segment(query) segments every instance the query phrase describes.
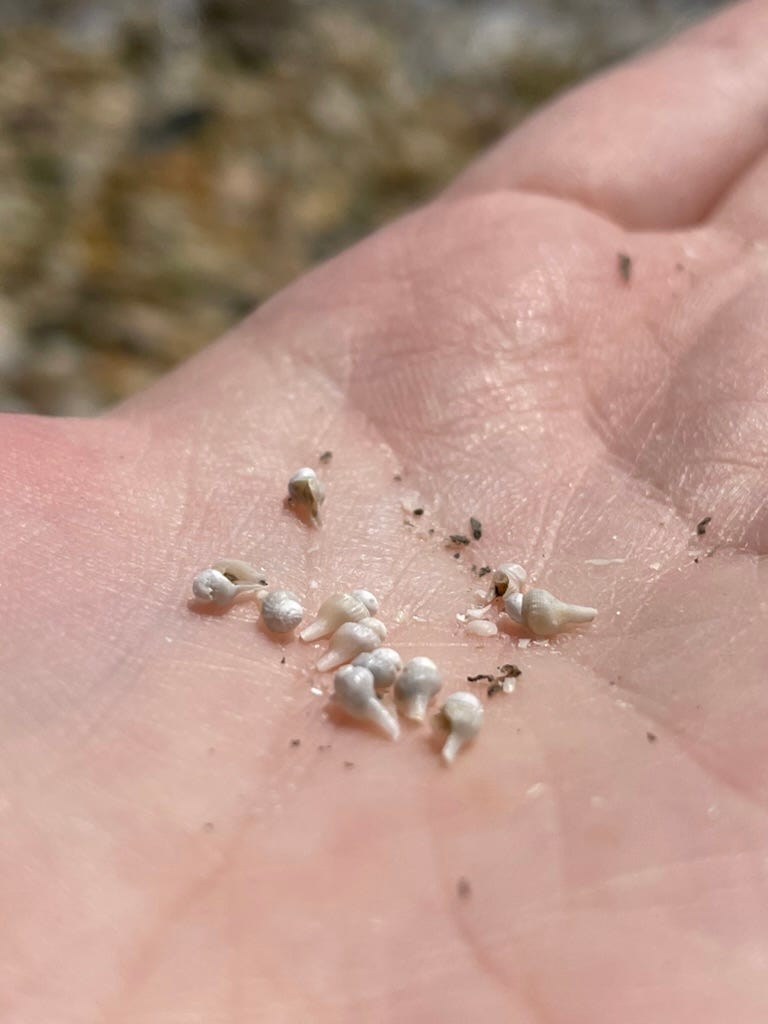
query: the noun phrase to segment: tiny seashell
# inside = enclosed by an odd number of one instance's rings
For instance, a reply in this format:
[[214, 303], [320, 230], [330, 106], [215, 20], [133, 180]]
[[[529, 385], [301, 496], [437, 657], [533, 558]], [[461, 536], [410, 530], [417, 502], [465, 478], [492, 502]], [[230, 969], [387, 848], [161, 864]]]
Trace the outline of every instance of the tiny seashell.
[[365, 652], [359, 655], [353, 660], [352, 664], [365, 667], [373, 674], [375, 690], [381, 694], [393, 686], [403, 666], [402, 660], [398, 652], [391, 648], [385, 647], [380, 647], [370, 652]]
[[522, 624], [537, 636], [549, 637], [564, 631], [571, 625], [591, 622], [598, 615], [595, 608], [566, 603], [556, 598], [549, 592], [540, 588], [535, 588], [528, 591], [523, 595], [521, 611]]
[[303, 467], [291, 476], [288, 483], [288, 494], [290, 503], [298, 510], [306, 512], [312, 523], [319, 526], [320, 518], [320, 507], [325, 497], [325, 491], [314, 470], [308, 467]]
[[504, 596], [503, 600], [505, 611], [512, 620], [518, 624], [522, 624], [522, 616], [523, 594], [518, 591], [508, 591]]
[[273, 590], [259, 597], [259, 602], [261, 606], [261, 618], [264, 625], [273, 632], [282, 634], [292, 632], [302, 621], [304, 610], [295, 594], [286, 590]]
[[379, 611], [379, 603], [374, 594], [367, 590], [363, 589], [356, 589], [351, 591], [351, 595], [361, 602], [366, 608], [369, 616], [376, 616]]
[[318, 659], [316, 666], [319, 671], [330, 671], [352, 660], [359, 654], [373, 650], [381, 645], [381, 639], [377, 632], [360, 622], [345, 622], [332, 634], [328, 651]]
[[452, 764], [459, 750], [467, 743], [474, 739], [482, 725], [484, 714], [483, 705], [475, 694], [459, 691], [449, 697], [433, 720], [435, 729], [449, 732], [441, 751], [443, 760], [448, 764]]
[[320, 606], [315, 621], [300, 632], [300, 638], [307, 643], [330, 635], [334, 632], [345, 622], [353, 622], [362, 620], [370, 616], [370, 612], [362, 601], [348, 593], [335, 593], [325, 600]]
[[470, 608], [466, 610], [464, 614], [466, 619], [483, 619], [490, 613], [493, 608], [493, 604], [489, 604], [478, 608]]
[[499, 629], [493, 621], [475, 619], [470, 621], [466, 625], [466, 632], [473, 635], [481, 637], [489, 637], [497, 635]]
[[263, 569], [254, 566], [240, 559], [226, 558], [220, 558], [213, 564], [213, 568], [226, 576], [235, 583], [250, 583], [263, 587], [267, 587], [267, 580]]
[[527, 580], [527, 572], [523, 567], [515, 563], [504, 563], [495, 570], [491, 579], [491, 592], [495, 597], [500, 598], [504, 596], [508, 590], [519, 591]]
[[368, 668], [358, 665], [345, 665], [337, 670], [334, 679], [334, 702], [353, 718], [373, 722], [389, 739], [398, 740], [400, 730], [396, 718], [377, 698], [374, 687], [374, 676]]
[[418, 656], [407, 662], [394, 685], [395, 702], [399, 711], [405, 717], [415, 721], [424, 721], [428, 705], [442, 687], [442, 678], [436, 663], [427, 657]]
[[217, 568], [210, 568], [201, 571], [194, 578], [192, 582], [192, 590], [194, 597], [201, 601], [224, 607], [231, 604], [241, 595], [257, 595], [265, 589], [262, 581], [243, 583], [235, 582]]
[[372, 617], [367, 617], [360, 620], [360, 624], [372, 630], [379, 636], [380, 640], [384, 640], [386, 638], [388, 631], [386, 626], [380, 619]]
[[192, 592], [197, 599], [222, 606], [232, 602], [237, 592], [235, 584], [220, 572], [214, 569], [207, 569], [197, 573], [192, 582]]

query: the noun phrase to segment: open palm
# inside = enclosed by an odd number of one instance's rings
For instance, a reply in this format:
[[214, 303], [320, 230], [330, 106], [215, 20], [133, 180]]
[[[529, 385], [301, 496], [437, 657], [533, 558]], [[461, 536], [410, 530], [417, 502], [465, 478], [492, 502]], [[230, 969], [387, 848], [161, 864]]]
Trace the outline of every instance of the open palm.
[[[151, 1024], [508, 1022], [512, 1024], [752, 1024], [768, 1015], [768, 720], [766, 616], [768, 324], [767, 8], [759, 1], [736, 7], [668, 48], [574, 92], [516, 132], [435, 202], [306, 277], [162, 384], [95, 422], [6, 417], [2, 423], [2, 676], [0, 1017], [16, 1024]], [[510, 660], [523, 669], [516, 693], [488, 699], [484, 733], [448, 772], [425, 732], [407, 729], [397, 745], [329, 716], [313, 650], [295, 641], [282, 648], [258, 630], [247, 603], [222, 616], [198, 614], [186, 605], [191, 575], [222, 554], [253, 560], [313, 610], [331, 590], [364, 585], [378, 593], [393, 647], [438, 660], [450, 691]], [[478, 583], [472, 568], [513, 559], [556, 594], [600, 609], [594, 626], [556, 642], [518, 647], [510, 635], [472, 640], [455, 623]], [[281, 506], [287, 476], [328, 449], [323, 530], [309, 531]], [[456, 558], [445, 537], [466, 532], [470, 515], [482, 520], [484, 535]], [[423, 516], [403, 514], [417, 495]]]

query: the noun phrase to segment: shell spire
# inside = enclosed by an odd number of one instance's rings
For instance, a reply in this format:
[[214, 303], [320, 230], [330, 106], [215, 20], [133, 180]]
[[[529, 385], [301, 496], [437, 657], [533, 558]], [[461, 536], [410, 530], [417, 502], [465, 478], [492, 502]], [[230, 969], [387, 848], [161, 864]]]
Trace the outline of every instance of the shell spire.
[[365, 604], [358, 598], [351, 594], [345, 593], [335, 593], [325, 600], [318, 610], [316, 619], [299, 633], [300, 637], [304, 642], [311, 642], [333, 634], [344, 622], [357, 622], [368, 617], [371, 613]]
[[319, 658], [316, 664], [318, 671], [330, 671], [352, 660], [361, 653], [372, 651], [381, 645], [382, 638], [377, 631], [362, 622], [345, 622], [334, 632], [331, 638], [328, 651]]

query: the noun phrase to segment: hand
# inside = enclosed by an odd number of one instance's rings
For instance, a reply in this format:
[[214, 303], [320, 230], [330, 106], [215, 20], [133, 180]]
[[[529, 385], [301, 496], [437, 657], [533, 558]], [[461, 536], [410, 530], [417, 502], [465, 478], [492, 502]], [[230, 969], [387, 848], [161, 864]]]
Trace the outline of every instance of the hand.
[[[679, 40], [568, 95], [515, 132], [439, 199], [299, 281], [208, 351], [138, 398], [94, 422], [4, 418], [0, 480], [4, 546], [2, 594], [2, 907], [0, 1010], [24, 1024], [300, 1022], [566, 1024], [752, 1024], [768, 1014], [766, 580], [768, 439], [766, 313], [768, 7], [755, 1], [736, 7]], [[448, 771], [425, 733], [406, 729], [398, 745], [326, 716], [327, 699], [312, 692], [314, 650], [294, 641], [283, 650], [257, 630], [252, 606], [204, 616], [187, 607], [191, 576], [222, 554], [263, 564], [271, 582], [296, 590], [310, 610], [339, 585], [374, 589], [398, 650], [437, 659], [451, 691], [511, 660], [523, 668], [516, 693], [487, 699], [485, 728]], [[559, 596], [600, 609], [594, 626], [549, 645], [516, 648], [510, 636], [471, 641], [455, 623], [478, 583], [470, 568], [513, 558]], [[329, 448], [323, 530], [311, 532], [281, 506], [288, 475]], [[484, 536], [454, 559], [444, 537], [466, 531], [470, 515], [482, 520]], [[402, 499], [417, 491], [426, 514], [405, 526]]]

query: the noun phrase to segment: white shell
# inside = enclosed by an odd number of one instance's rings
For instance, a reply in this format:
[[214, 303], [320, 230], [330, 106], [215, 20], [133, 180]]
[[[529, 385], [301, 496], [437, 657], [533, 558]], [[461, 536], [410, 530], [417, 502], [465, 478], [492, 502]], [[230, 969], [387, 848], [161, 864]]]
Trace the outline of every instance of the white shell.
[[520, 591], [527, 579], [527, 572], [523, 567], [515, 563], [504, 563], [495, 570], [492, 577], [491, 594], [496, 597], [502, 597], [509, 591]]
[[397, 707], [401, 714], [414, 721], [424, 721], [428, 705], [442, 687], [442, 678], [437, 666], [430, 658], [418, 656], [408, 661], [394, 685], [394, 694]]
[[267, 580], [263, 569], [253, 566], [246, 562], [239, 559], [222, 558], [213, 563], [213, 568], [228, 577], [236, 584], [247, 583], [267, 587]]
[[486, 617], [493, 608], [493, 604], [488, 604], [481, 607], [469, 608], [463, 613], [463, 617], [461, 621], [466, 621], [476, 619], [482, 619]]
[[373, 722], [385, 735], [394, 740], [398, 739], [400, 730], [397, 721], [391, 713], [376, 697], [374, 686], [374, 677], [369, 669], [358, 665], [345, 665], [336, 672], [334, 679], [334, 702], [352, 717]]
[[561, 601], [544, 589], [535, 588], [528, 591], [523, 595], [521, 611], [522, 622], [534, 635], [548, 637], [564, 631], [570, 625], [590, 622], [597, 616], [597, 610], [591, 607], [569, 604]]
[[301, 631], [300, 636], [307, 643], [330, 635], [334, 632], [345, 622], [355, 622], [369, 617], [370, 613], [365, 604], [351, 594], [343, 593], [335, 593], [325, 600], [320, 606], [315, 621]]
[[361, 620], [360, 619], [360, 624], [372, 630], [379, 636], [380, 640], [384, 640], [387, 635], [387, 627], [379, 618], [367, 617]]
[[290, 502], [299, 510], [304, 510], [315, 525], [319, 525], [319, 516], [320, 506], [323, 502], [325, 497], [325, 491], [314, 470], [308, 467], [303, 467], [292, 475], [288, 482], [288, 493]]
[[286, 590], [275, 590], [259, 596], [262, 622], [267, 628], [276, 633], [290, 633], [299, 625], [303, 617], [304, 612], [303, 608], [295, 594]]
[[377, 693], [382, 693], [392, 687], [403, 666], [402, 659], [398, 652], [391, 648], [385, 647], [380, 647], [370, 652], [365, 652], [357, 656], [351, 664], [367, 668], [373, 675], [375, 688]]
[[192, 591], [195, 597], [200, 600], [223, 606], [231, 603], [238, 593], [236, 585], [219, 571], [215, 569], [206, 569], [197, 574], [192, 581]]
[[374, 594], [367, 590], [363, 589], [356, 589], [351, 592], [352, 596], [361, 602], [366, 608], [369, 616], [377, 616], [379, 609], [379, 603]]
[[194, 578], [192, 584], [193, 595], [200, 600], [222, 607], [232, 604], [238, 596], [246, 594], [258, 594], [267, 587], [262, 577], [258, 577], [258, 582], [234, 582], [217, 567], [200, 571]]
[[363, 652], [371, 651], [380, 646], [382, 640], [375, 631], [369, 628], [361, 622], [345, 622], [334, 632], [331, 638], [328, 651], [318, 659], [316, 666], [319, 671], [330, 671], [350, 661]]
[[497, 635], [499, 629], [494, 622], [487, 620], [474, 619], [467, 622], [465, 629], [467, 633], [481, 637], [489, 637]]
[[523, 595], [518, 591], [512, 591], [505, 594], [503, 599], [505, 611], [515, 623], [522, 624], [522, 615]]
[[460, 691], [451, 695], [445, 702], [439, 712], [434, 718], [436, 728], [448, 730], [448, 735], [442, 749], [442, 757], [447, 764], [452, 764], [461, 747], [475, 738], [483, 722], [484, 712], [483, 706], [477, 696], [468, 692]]

